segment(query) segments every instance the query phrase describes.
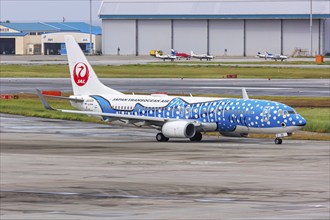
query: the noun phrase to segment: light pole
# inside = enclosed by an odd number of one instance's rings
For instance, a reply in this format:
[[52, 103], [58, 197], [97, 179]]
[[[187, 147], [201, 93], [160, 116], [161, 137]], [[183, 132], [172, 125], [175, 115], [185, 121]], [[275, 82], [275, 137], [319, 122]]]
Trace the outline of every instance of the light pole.
[[310, 56], [313, 56], [313, 36], [312, 25], [313, 21], [312, 18], [313, 17], [312, 12], [313, 14], [312, 7], [312, 0], [310, 0]]
[[92, 40], [92, 0], [90, 0], [90, 55], [94, 54], [93, 53]]

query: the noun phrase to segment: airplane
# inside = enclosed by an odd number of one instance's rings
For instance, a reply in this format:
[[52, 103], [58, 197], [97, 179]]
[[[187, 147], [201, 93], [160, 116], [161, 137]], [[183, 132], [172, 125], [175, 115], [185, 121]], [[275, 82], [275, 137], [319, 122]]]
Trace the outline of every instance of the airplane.
[[170, 96], [166, 94], [136, 95], [131, 95], [125, 94], [104, 85], [98, 78], [79, 46], [71, 35], [66, 35], [65, 39], [73, 93], [70, 97], [64, 97], [60, 96], [54, 97], [68, 100], [77, 110], [60, 109], [56, 109], [50, 106], [47, 101], [45, 96], [37, 88], [37, 93], [45, 109], [76, 114], [82, 114], [97, 117], [106, 122], [119, 121], [139, 127], [146, 126], [154, 128], [159, 131], [156, 136], [156, 140], [160, 142], [165, 142], [172, 138], [186, 138], [194, 142], [202, 140], [202, 133], [217, 131], [224, 136], [235, 137], [247, 137], [249, 133], [265, 133], [276, 134], [275, 144], [282, 144], [282, 138], [292, 135], [293, 132], [302, 128], [306, 124], [306, 120], [291, 107], [281, 103], [267, 100], [250, 99], [244, 87], [242, 89], [242, 98], [220, 98], [184, 96]]
[[195, 52], [191, 51], [191, 57], [196, 58], [202, 60], [202, 59], [206, 59], [208, 61], [214, 59], [214, 56], [205, 54], [195, 54], [193, 53]]
[[159, 51], [156, 51], [155, 56], [156, 58], [163, 59], [163, 61], [168, 60], [166, 59], [173, 61], [178, 58], [176, 56], [171, 54], [172, 55], [161, 55], [157, 52]]
[[179, 61], [181, 58], [185, 58], [186, 60], [190, 60], [191, 56], [191, 55], [188, 54], [183, 52], [177, 52], [176, 50], [172, 49], [171, 50], [171, 55], [176, 56], [176, 57]]
[[272, 59], [276, 61], [279, 60], [283, 61], [288, 59], [288, 56], [279, 54], [272, 54], [267, 52], [264, 54], [260, 54], [262, 53], [258, 52], [257, 57], [262, 58], [266, 59], [264, 60], [271, 59]]

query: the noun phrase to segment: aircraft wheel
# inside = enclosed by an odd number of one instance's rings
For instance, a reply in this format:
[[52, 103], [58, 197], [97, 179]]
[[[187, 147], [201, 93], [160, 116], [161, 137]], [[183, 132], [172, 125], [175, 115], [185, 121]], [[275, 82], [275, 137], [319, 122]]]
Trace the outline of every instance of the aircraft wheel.
[[275, 144], [282, 144], [282, 139], [280, 138], [276, 138], [275, 140]]
[[190, 141], [197, 142], [202, 140], [202, 136], [201, 132], [196, 132], [194, 136], [191, 138], [190, 137]]
[[156, 140], [159, 142], [166, 142], [170, 139], [166, 137], [162, 134], [162, 133], [158, 133], [156, 136]]

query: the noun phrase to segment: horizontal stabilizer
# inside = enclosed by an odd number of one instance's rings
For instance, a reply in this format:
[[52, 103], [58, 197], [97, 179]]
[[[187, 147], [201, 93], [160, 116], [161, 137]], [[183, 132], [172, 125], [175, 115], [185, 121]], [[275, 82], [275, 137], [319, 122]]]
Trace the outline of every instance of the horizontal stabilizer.
[[38, 97], [39, 97], [45, 109], [50, 110], [57, 110], [53, 108], [49, 105], [44, 96], [39, 89], [36, 89]]
[[84, 101], [83, 99], [74, 98], [59, 96], [47, 95], [43, 94], [44, 97], [48, 97], [52, 98], [61, 99], [69, 101], [81, 102], [85, 102]]

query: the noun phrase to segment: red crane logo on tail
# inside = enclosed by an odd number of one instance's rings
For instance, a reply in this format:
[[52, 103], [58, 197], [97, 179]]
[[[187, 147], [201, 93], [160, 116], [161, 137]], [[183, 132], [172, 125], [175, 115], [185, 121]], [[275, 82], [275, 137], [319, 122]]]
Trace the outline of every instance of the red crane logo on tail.
[[89, 71], [88, 67], [85, 63], [79, 62], [74, 67], [73, 73], [73, 77], [75, 82], [78, 86], [83, 86], [87, 83], [89, 76]]

